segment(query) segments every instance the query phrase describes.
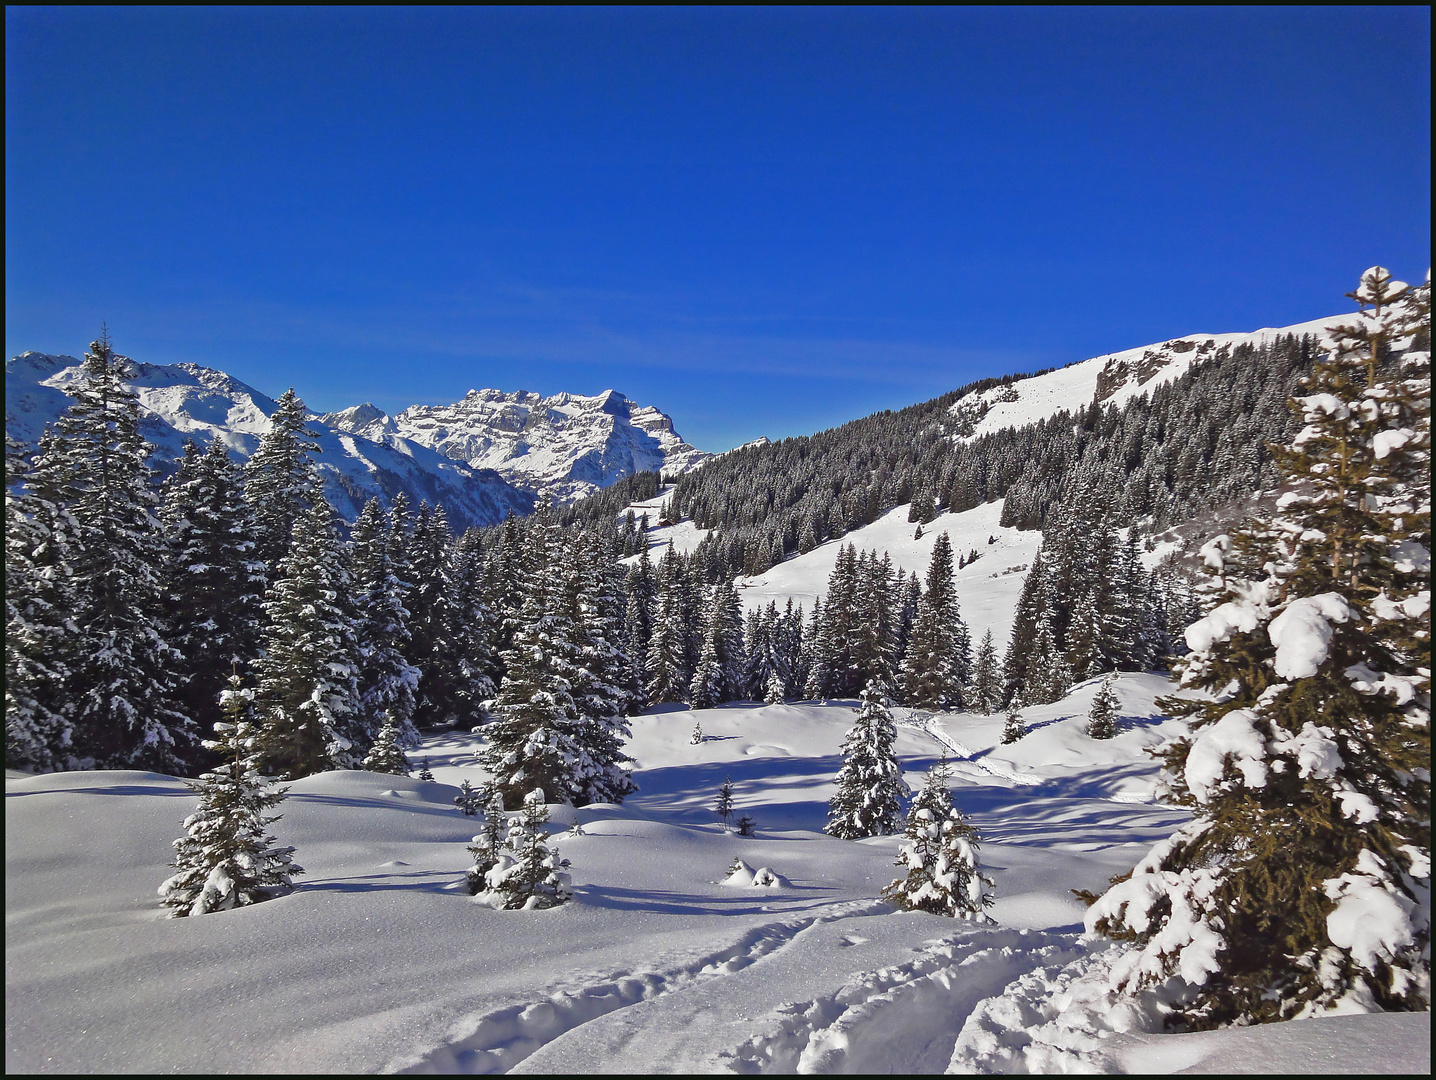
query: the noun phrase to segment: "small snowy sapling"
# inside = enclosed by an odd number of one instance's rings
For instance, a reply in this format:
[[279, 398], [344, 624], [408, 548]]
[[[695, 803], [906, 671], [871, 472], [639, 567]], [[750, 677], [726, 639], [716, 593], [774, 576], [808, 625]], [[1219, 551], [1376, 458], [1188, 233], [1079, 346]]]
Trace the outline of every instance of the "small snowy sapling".
[[477, 816], [483, 801], [483, 793], [479, 790], [474, 788], [466, 778], [460, 785], [460, 794], [452, 800], [465, 816]]
[[1101, 684], [1089, 712], [1087, 732], [1091, 738], [1104, 740], [1113, 738], [1118, 734], [1117, 717], [1117, 700], [1112, 688], [1113, 677], [1109, 675]]
[[280, 817], [264, 814], [284, 799], [286, 789], [272, 789], [257, 768], [257, 730], [252, 718], [253, 691], [240, 688], [240, 676], [230, 675], [230, 688], [219, 695], [226, 720], [215, 725], [217, 737], [202, 744], [223, 756], [225, 762], [186, 785], [201, 799], [197, 811], [184, 820], [187, 836], [175, 841], [177, 872], [159, 887], [161, 902], [175, 918], [246, 906], [287, 894], [293, 890], [292, 876], [305, 872], [292, 862], [293, 846], [278, 847], [266, 829]]
[[733, 787], [731, 778], [727, 778], [720, 789], [713, 808], [721, 823], [725, 832], [733, 812]]
[[756, 824], [755, 820], [745, 813], [736, 820], [737, 836], [750, 837], [754, 835], [754, 831]]
[[882, 896], [904, 910], [919, 910], [950, 917], [988, 921], [983, 909], [993, 903], [988, 891], [994, 883], [980, 872], [977, 853], [979, 837], [975, 828], [966, 821], [951, 797], [946, 756], [928, 774], [927, 782], [912, 804], [907, 821], [904, 841], [895, 864], [908, 872], [885, 888]]

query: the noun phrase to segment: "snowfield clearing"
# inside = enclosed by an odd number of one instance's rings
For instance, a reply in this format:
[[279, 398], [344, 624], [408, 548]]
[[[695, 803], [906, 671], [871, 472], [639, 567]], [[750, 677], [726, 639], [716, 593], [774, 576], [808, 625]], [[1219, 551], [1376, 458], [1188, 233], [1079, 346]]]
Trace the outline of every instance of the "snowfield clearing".
[[[1114, 1072], [1428, 1072], [1430, 1018], [1424, 1014], [1346, 1016], [1191, 1035], [1161, 1034], [1156, 1001], [1113, 1006], [1101, 981], [1112, 950], [1081, 939], [1083, 907], [1070, 889], [1100, 889], [1186, 818], [1151, 801], [1156, 765], [1144, 752], [1176, 728], [1152, 703], [1171, 687], [1157, 675], [1118, 678], [1122, 733], [1102, 743], [1084, 734], [1095, 682], [1080, 684], [1065, 701], [1024, 711], [1032, 733], [1009, 747], [998, 743], [1003, 718], [896, 710], [899, 754], [913, 789], [944, 750], [952, 758], [955, 800], [982, 833], [982, 867], [996, 882], [992, 924], [894, 911], [878, 894], [894, 876], [898, 836], [844, 842], [821, 833], [854, 702], [655, 710], [632, 721], [638, 792], [621, 806], [551, 807], [555, 844], [572, 865], [575, 900], [549, 911], [497, 911], [475, 902], [464, 885], [468, 843], [481, 822], [453, 807], [459, 782], [484, 779], [472, 761], [477, 735], [433, 735], [410, 761], [432, 767], [435, 782], [360, 772], [327, 772], [293, 783], [274, 831], [307, 870], [293, 895], [254, 907], [178, 920], [164, 919], [155, 893], [195, 798], [172, 776], [118, 771], [7, 776], [7, 1072], [462, 1072], [466, 1073], [1103, 1071]], [[747, 839], [722, 830], [709, 809], [726, 778], [757, 832]], [[776, 887], [723, 884], [734, 858], [787, 879]]]

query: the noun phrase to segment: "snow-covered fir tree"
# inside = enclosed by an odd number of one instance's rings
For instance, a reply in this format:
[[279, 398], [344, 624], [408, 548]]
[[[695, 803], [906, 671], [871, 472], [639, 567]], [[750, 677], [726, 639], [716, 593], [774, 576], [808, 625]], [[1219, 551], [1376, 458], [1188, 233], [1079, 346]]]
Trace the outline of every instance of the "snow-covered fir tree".
[[[73, 608], [70, 547], [77, 530], [65, 503], [65, 492], [45, 489], [21, 455], [22, 445], [6, 436], [6, 613], [5, 658], [6, 760], [8, 767], [41, 772], [81, 767], [73, 741], [73, 704], [66, 691], [69, 667], [74, 655], [77, 629], [69, 615]], [[47, 431], [40, 444], [39, 459], [53, 455], [54, 433]]]
[[162, 517], [165, 539], [163, 568], [170, 640], [178, 652], [177, 671], [182, 681], [181, 698], [184, 708], [202, 730], [210, 730], [221, 718], [219, 700], [229, 672], [251, 663], [257, 653], [262, 626], [266, 568], [255, 552], [256, 523], [251, 507], [244, 498], [244, 471], [217, 437], [202, 454], [192, 441], [186, 444], [181, 466], [166, 486]]
[[649, 705], [686, 701], [690, 680], [687, 670], [688, 632], [681, 593], [685, 588], [677, 552], [669, 545], [658, 567], [656, 611], [652, 624], [645, 667], [645, 689]]
[[542, 789], [536, 788], [524, 797], [520, 812], [511, 819], [505, 842], [507, 850], [486, 874], [487, 891], [496, 906], [511, 910], [532, 910], [549, 908], [566, 902], [572, 897], [571, 877], [566, 871], [569, 862], [561, 858], [556, 848], [549, 848], [546, 826], [549, 816]]
[[968, 823], [951, 797], [947, 762], [945, 756], [929, 773], [926, 781], [910, 807], [905, 829], [905, 838], [895, 864], [906, 873], [883, 889], [883, 898], [905, 910], [919, 910], [950, 917], [986, 921], [985, 908], [993, 904], [990, 892], [994, 882], [981, 873], [978, 855], [980, 837], [975, 827]]
[[467, 848], [473, 859], [473, 863], [467, 870], [466, 879], [470, 894], [476, 894], [488, 890], [487, 873], [499, 864], [507, 832], [507, 827], [502, 794], [495, 793], [490, 796], [484, 809], [484, 823], [482, 832], [472, 837], [472, 844]]
[[384, 726], [392, 725], [395, 748], [416, 746], [419, 740], [413, 722], [420, 671], [404, 655], [413, 647], [404, 600], [404, 586], [395, 572], [390, 524], [377, 499], [370, 499], [351, 530], [350, 559], [354, 594], [357, 706], [356, 728], [371, 734], [376, 749]]
[[215, 725], [216, 738], [203, 744], [221, 758], [222, 764], [186, 784], [201, 800], [196, 811], [183, 821], [187, 835], [175, 841], [177, 871], [158, 888], [162, 903], [175, 918], [233, 909], [285, 895], [293, 890], [292, 877], [305, 871], [293, 861], [293, 846], [278, 846], [268, 828], [281, 817], [267, 814], [284, 799], [287, 789], [274, 789], [259, 771], [259, 733], [253, 717], [253, 691], [243, 688], [241, 677], [232, 673], [228, 689], [222, 692], [222, 706], [226, 719]]
[[264, 605], [268, 621], [262, 640], [263, 655], [258, 664], [257, 706], [263, 717], [261, 759], [265, 771], [288, 780], [331, 769], [358, 767], [368, 746], [360, 724], [357, 675], [358, 660], [354, 616], [350, 605], [352, 583], [338, 534], [335, 513], [315, 481], [307, 510], [295, 524], [290, 550], [282, 560]]
[[1002, 702], [1001, 676], [990, 628], [985, 633], [974, 664], [972, 679], [966, 697], [966, 703], [969, 709], [988, 715], [1000, 708]]
[[73, 401], [56, 424], [50, 454], [34, 461], [39, 489], [64, 493], [76, 531], [67, 551], [69, 620], [76, 628], [73, 651], [67, 649], [65, 695], [69, 702], [76, 757], [103, 768], [145, 768], [177, 773], [194, 747], [197, 730], [178, 704], [180, 656], [166, 638], [159, 553], [164, 543], [147, 459], [152, 448], [139, 434], [140, 408], [137, 394], [125, 384], [132, 365], [103, 339], [90, 344], [78, 380], [66, 390]]
[[1092, 904], [1087, 927], [1132, 945], [1112, 971], [1112, 987], [1132, 993], [1178, 975], [1191, 989], [1176, 1019], [1196, 1028], [1284, 1019], [1330, 1009], [1429, 1009], [1429, 302], [1378, 267], [1367, 271], [1353, 297], [1362, 309], [1293, 404], [1304, 425], [1280, 460], [1288, 487], [1273, 521], [1257, 521], [1203, 548], [1221, 603], [1186, 632], [1191, 651], [1181, 666], [1182, 685], [1209, 690], [1215, 698], [1164, 704], [1191, 717], [1191, 732], [1165, 749], [1165, 778], [1172, 797], [1194, 817]]
[[480, 790], [475, 788], [467, 778], [460, 783], [459, 795], [453, 798], [453, 802], [465, 816], [474, 816], [478, 814], [484, 800], [484, 793]]
[[382, 716], [380, 727], [372, 746], [360, 766], [365, 771], [387, 774], [409, 776], [411, 768], [400, 743], [401, 729], [399, 721], [387, 710]]
[[1003, 744], [1010, 744], [1020, 740], [1028, 734], [1028, 730], [1025, 720], [1021, 714], [1021, 698], [1015, 698], [1007, 707], [1001, 739]]
[[1117, 735], [1118, 703], [1112, 684], [1113, 680], [1110, 675], [1102, 680], [1088, 713], [1087, 733], [1091, 738], [1103, 740], [1113, 738]]
[[855, 725], [846, 735], [841, 750], [843, 761], [835, 780], [836, 791], [830, 800], [826, 832], [838, 838], [850, 839], [889, 834], [896, 830], [900, 814], [901, 800], [909, 793], [895, 751], [896, 729], [881, 688], [871, 682], [863, 691]]
[[[515, 807], [536, 785], [577, 806], [594, 801], [620, 801], [633, 788], [623, 765], [628, 760], [621, 748], [627, 730], [620, 713], [606, 711], [619, 708], [612, 686], [600, 693], [600, 675], [586, 666], [597, 654], [584, 646], [602, 631], [582, 626], [585, 611], [584, 588], [576, 576], [582, 572], [568, 539], [557, 526], [539, 526], [537, 540], [542, 546], [511, 650], [505, 655], [507, 670], [495, 701], [495, 720], [485, 728], [489, 740], [480, 757], [507, 806]], [[607, 632], [618, 632], [610, 622]]]
[[276, 411], [269, 417], [269, 426], [245, 467], [245, 497], [253, 509], [257, 529], [254, 555], [274, 573], [289, 550], [294, 525], [307, 506], [314, 484], [313, 458], [317, 435], [306, 428], [307, 408], [291, 387], [278, 399]]
[[624, 601], [616, 564], [611, 560], [605, 540], [597, 534], [583, 532], [567, 547], [563, 564], [565, 598], [571, 613], [578, 652], [576, 678], [571, 692], [582, 723], [581, 742], [590, 765], [575, 803], [604, 802], [619, 803], [636, 789], [628, 767], [633, 760], [622, 749], [631, 735], [626, 716], [629, 698], [623, 686], [629, 663], [621, 648]]

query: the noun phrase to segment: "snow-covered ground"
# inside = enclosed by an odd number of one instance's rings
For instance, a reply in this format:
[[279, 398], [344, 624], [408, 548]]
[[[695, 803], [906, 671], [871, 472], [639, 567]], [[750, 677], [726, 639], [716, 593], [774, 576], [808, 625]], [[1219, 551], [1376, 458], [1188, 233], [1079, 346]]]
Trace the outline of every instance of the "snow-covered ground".
[[[155, 892], [194, 798], [178, 779], [138, 771], [6, 776], [7, 1072], [532, 1072], [541, 1073], [830, 1071], [1427, 1072], [1431, 1056], [1426, 1014], [1346, 1016], [1195, 1035], [1158, 1034], [1151, 1002], [1114, 1008], [1100, 979], [1111, 952], [1081, 938], [1082, 907], [1069, 890], [1100, 888], [1182, 820], [1182, 813], [1150, 802], [1155, 765], [1143, 751], [1174, 729], [1152, 704], [1169, 686], [1152, 675], [1118, 679], [1124, 730], [1114, 741], [1094, 742], [1082, 732], [1095, 685], [1081, 684], [1065, 702], [1026, 711], [1032, 733], [1011, 747], [996, 742], [1002, 718], [899, 711], [899, 752], [914, 788], [941, 751], [955, 757], [955, 798], [983, 834], [983, 869], [996, 880], [995, 923], [980, 925], [891, 910], [878, 893], [895, 875], [896, 836], [842, 842], [820, 832], [853, 702], [656, 711], [632, 721], [639, 792], [620, 806], [554, 807], [555, 842], [571, 863], [576, 899], [553, 911], [496, 911], [476, 903], [462, 884], [477, 820], [451, 804], [461, 780], [480, 781], [470, 733], [433, 737], [411, 757], [432, 766], [436, 782], [356, 772], [318, 774], [293, 784], [275, 831], [307, 870], [293, 895], [251, 908], [178, 920], [162, 919]], [[722, 831], [709, 809], [723, 780], [732, 778], [738, 809], [758, 822], [752, 839]], [[775, 888], [722, 884], [734, 857], [787, 879]], [[561, 835], [577, 817], [584, 835]]]

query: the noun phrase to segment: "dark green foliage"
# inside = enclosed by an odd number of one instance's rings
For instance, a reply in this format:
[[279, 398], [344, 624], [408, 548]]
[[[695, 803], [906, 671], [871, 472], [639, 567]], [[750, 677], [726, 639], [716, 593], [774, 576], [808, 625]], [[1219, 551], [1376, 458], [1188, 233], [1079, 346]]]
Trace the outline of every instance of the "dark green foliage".
[[280, 816], [266, 814], [285, 798], [285, 789], [271, 789], [259, 771], [256, 751], [260, 741], [251, 708], [252, 692], [242, 689], [239, 675], [231, 675], [222, 703], [225, 720], [215, 725], [216, 739], [204, 743], [223, 763], [187, 785], [200, 799], [199, 808], [183, 822], [188, 835], [175, 841], [177, 872], [159, 887], [162, 903], [175, 918], [243, 907], [292, 892], [292, 877], [305, 871], [292, 862], [293, 846], [277, 847], [268, 829]]
[[1373, 267], [1354, 296], [1364, 310], [1292, 406], [1304, 427], [1280, 459], [1287, 488], [1274, 521], [1257, 521], [1204, 547], [1218, 606], [1186, 635], [1193, 651], [1180, 664], [1183, 685], [1208, 690], [1207, 700], [1169, 700], [1166, 707], [1190, 716], [1192, 733], [1166, 748], [1164, 775], [1173, 801], [1192, 810], [1193, 819], [1093, 903], [1088, 928], [1135, 946], [1114, 972], [1114, 984], [1133, 992], [1180, 974], [1193, 985], [1175, 1021], [1196, 1028], [1284, 1019], [1348, 1001], [1362, 1008], [1427, 1009], [1429, 1001], [1429, 677], [1429, 582], [1424, 565], [1429, 554], [1429, 493], [1412, 480], [1429, 469], [1429, 354], [1386, 349], [1409, 340], [1428, 311], [1420, 290], [1403, 291]]

